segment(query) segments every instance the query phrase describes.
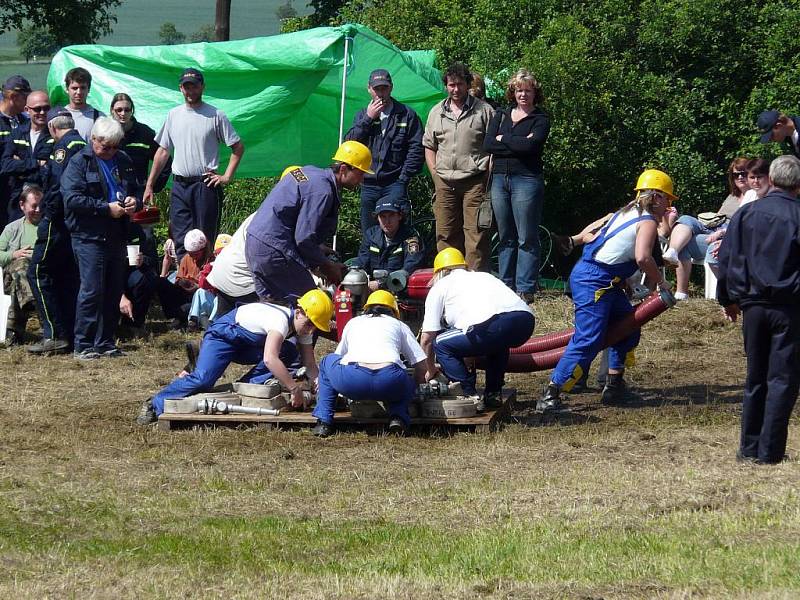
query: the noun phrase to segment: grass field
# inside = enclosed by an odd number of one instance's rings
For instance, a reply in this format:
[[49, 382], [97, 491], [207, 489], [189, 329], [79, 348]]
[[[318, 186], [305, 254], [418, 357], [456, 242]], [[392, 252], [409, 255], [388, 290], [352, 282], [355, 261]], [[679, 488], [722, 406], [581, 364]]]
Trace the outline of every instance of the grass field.
[[[100, 44], [127, 46], [134, 45], [153, 45], [159, 43], [158, 31], [163, 22], [173, 22], [177, 29], [189, 36], [203, 26], [214, 23], [215, 11], [215, 0], [172, 0], [165, 2], [154, 0], [125, 0], [116, 12], [118, 19], [112, 34], [99, 40]], [[231, 4], [231, 40], [272, 35], [279, 33], [280, 25], [275, 15], [276, 8], [286, 2], [282, 0], [237, 0]], [[14, 64], [1, 61], [18, 57], [15, 31], [0, 35], [0, 80], [4, 80], [10, 75], [20, 73], [30, 80], [32, 85], [37, 88], [44, 87], [49, 66], [37, 65], [26, 65], [23, 60]], [[311, 13], [304, 0], [294, 0], [293, 5], [299, 15]]]
[[[484, 435], [420, 432], [403, 440], [353, 430], [319, 441], [306, 430], [208, 429], [164, 432], [131, 424], [141, 400], [168, 381], [183, 363], [181, 334], [165, 333], [125, 345], [128, 357], [85, 365], [66, 357], [35, 359], [16, 349], [0, 351], [3, 431], [0, 444], [0, 596], [8, 598], [77, 597], [430, 598], [796, 598], [800, 592], [800, 423], [794, 418], [789, 443], [790, 461], [774, 467], [745, 466], [735, 461], [744, 366], [740, 328], [723, 323], [715, 304], [700, 300], [683, 303], [646, 325], [636, 367], [627, 375], [635, 391], [628, 407], [601, 407], [597, 392], [570, 397], [571, 416], [543, 419], [531, 410], [547, 374], [511, 375], [509, 383], [521, 391], [511, 419], [499, 432]], [[550, 295], [537, 303], [538, 333], [567, 327], [572, 311], [566, 298]]]

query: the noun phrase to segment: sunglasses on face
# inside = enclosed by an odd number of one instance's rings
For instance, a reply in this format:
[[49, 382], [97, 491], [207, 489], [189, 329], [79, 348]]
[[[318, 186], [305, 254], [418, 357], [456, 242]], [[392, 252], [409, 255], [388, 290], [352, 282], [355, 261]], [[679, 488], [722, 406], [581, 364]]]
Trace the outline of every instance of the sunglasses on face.
[[745, 171], [733, 171], [732, 174], [735, 178], [746, 178], [747, 176], [747, 172]]
[[38, 113], [45, 113], [51, 109], [51, 105], [41, 105], [43, 106], [29, 107], [28, 107], [31, 112]]

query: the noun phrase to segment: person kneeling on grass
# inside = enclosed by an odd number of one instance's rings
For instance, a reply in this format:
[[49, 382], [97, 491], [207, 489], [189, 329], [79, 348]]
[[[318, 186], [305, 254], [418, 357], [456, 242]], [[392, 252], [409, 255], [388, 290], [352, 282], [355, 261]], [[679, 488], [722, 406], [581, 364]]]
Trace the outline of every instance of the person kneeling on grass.
[[[435, 364], [434, 355], [446, 377], [451, 381], [460, 382], [465, 395], [470, 396], [480, 413], [487, 407], [496, 408], [502, 404], [501, 393], [511, 348], [518, 346], [529, 339], [534, 329], [535, 321], [532, 310], [516, 293], [491, 274], [466, 270], [466, 262], [463, 254], [455, 248], [446, 248], [438, 253], [434, 261], [434, 274], [432, 286], [426, 299], [421, 342], [427, 358], [426, 380], [431, 381], [439, 371]], [[468, 368], [465, 357], [485, 357], [486, 370], [485, 391], [483, 398], [477, 394], [475, 368]]]
[[239, 381], [260, 384], [274, 377], [290, 391], [292, 408], [306, 407], [302, 390], [293, 379], [290, 371], [299, 368], [301, 363], [306, 367], [309, 380], [315, 381], [318, 374], [312, 343], [312, 334], [315, 328], [327, 332], [333, 315], [333, 302], [323, 290], [314, 289], [305, 293], [294, 308], [266, 302], [242, 305], [214, 322], [205, 333], [196, 366], [192, 372], [174, 380], [157, 394], [143, 403], [136, 422], [143, 425], [154, 422], [163, 411], [165, 400], [185, 397], [193, 394], [210, 391], [231, 362], [256, 365]]
[[334, 432], [333, 420], [337, 394], [341, 394], [352, 400], [382, 400], [387, 402], [390, 417], [389, 432], [403, 434], [410, 423], [408, 408], [415, 392], [415, 380], [406, 371], [404, 361], [415, 368], [416, 382], [424, 383], [425, 354], [407, 325], [399, 320], [399, 308], [395, 297], [387, 290], [378, 290], [371, 293], [364, 306], [365, 314], [350, 320], [343, 331], [341, 340], [335, 352], [324, 357], [320, 364], [317, 404], [312, 414], [319, 420], [312, 433], [319, 437], [327, 437]]

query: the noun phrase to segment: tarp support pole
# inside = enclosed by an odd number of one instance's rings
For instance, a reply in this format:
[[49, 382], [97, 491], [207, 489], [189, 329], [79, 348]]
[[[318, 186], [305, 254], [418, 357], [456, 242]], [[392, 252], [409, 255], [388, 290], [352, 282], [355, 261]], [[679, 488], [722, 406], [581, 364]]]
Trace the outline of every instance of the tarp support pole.
[[[349, 66], [348, 62], [349, 58], [350, 43], [352, 38], [348, 36], [345, 36], [344, 56], [340, 108], [340, 116], [338, 142], [339, 146], [343, 142], [344, 132], [344, 122], [346, 95], [346, 89], [347, 77]], [[335, 233], [333, 237], [332, 246], [333, 250], [337, 251], [337, 234]], [[338, 219], [337, 221], [337, 231], [338, 229]]]

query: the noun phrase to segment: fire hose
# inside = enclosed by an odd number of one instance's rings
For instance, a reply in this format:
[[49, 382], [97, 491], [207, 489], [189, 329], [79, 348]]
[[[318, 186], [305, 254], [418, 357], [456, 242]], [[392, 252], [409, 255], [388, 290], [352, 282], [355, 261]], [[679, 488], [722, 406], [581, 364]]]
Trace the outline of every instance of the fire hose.
[[[506, 370], [508, 372], [532, 372], [554, 368], [563, 355], [574, 330], [570, 329], [533, 338], [521, 346], [512, 350]], [[635, 310], [610, 326], [603, 345], [603, 349], [613, 345], [626, 337], [668, 309], [675, 305], [675, 299], [671, 292], [663, 290], [653, 293], [636, 306]], [[483, 357], [478, 357], [476, 361], [477, 368], [485, 369]], [[563, 346], [559, 347], [551, 346], [557, 340], [563, 340]], [[542, 348], [538, 351], [522, 351], [526, 348]]]
[[211, 399], [203, 399], [198, 401], [197, 406], [197, 412], [204, 414], [247, 414], [273, 416], [278, 416], [281, 410], [268, 408], [247, 407], [229, 404], [222, 401]]

